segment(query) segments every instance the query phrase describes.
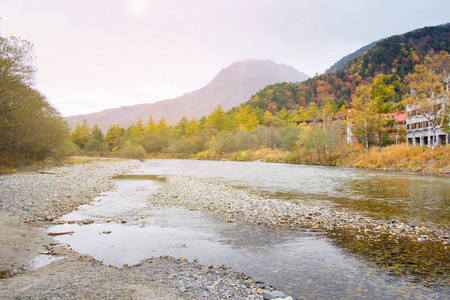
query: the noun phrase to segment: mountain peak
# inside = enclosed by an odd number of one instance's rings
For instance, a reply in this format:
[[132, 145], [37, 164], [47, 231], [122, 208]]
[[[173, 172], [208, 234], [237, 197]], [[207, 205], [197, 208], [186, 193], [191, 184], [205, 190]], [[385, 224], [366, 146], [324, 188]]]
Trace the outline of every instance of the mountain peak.
[[151, 116], [157, 120], [163, 117], [169, 122], [174, 124], [183, 117], [192, 118], [199, 118], [210, 114], [219, 104], [226, 111], [245, 102], [254, 94], [269, 84], [284, 82], [299, 82], [309, 79], [307, 75], [286, 64], [278, 64], [269, 60], [248, 59], [250, 60], [238, 61], [223, 69], [217, 74], [211, 82], [204, 87], [176, 98], [148, 104], [142, 104], [106, 110], [97, 113], [67, 117], [69, 124], [73, 128], [85, 118], [89, 124], [97, 124], [104, 131], [114, 124], [118, 124], [123, 127], [128, 127], [140, 118], [146, 120]]

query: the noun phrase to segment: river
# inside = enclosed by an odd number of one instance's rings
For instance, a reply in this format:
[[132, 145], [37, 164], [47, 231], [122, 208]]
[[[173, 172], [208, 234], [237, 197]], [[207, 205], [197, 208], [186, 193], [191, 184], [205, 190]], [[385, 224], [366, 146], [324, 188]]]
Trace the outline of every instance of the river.
[[[153, 175], [181, 175], [212, 179], [226, 184], [282, 199], [341, 210], [354, 211], [378, 219], [395, 220], [449, 231], [450, 179], [446, 177], [379, 172], [339, 168], [281, 164], [177, 160], [149, 160], [141, 163], [141, 168], [133, 171], [134, 180], [116, 179], [118, 189], [101, 194], [94, 205], [89, 205], [62, 217], [63, 221], [89, 219], [109, 221], [83, 226], [72, 224], [57, 225], [49, 230], [75, 231], [75, 235], [58, 237], [60, 242], [69, 244], [77, 252], [90, 255], [106, 264], [118, 266], [135, 264], [144, 258], [165, 255], [187, 258], [208, 265], [227, 265], [252, 277], [278, 287], [295, 298], [301, 299], [322, 298], [442, 299], [450, 298], [448, 250], [424, 243], [421, 247], [404, 241], [395, 246], [385, 244], [382, 237], [370, 242], [362, 241], [348, 232], [330, 232], [309, 228], [295, 230], [246, 224], [227, 223], [210, 214], [173, 207], [152, 210], [146, 206], [146, 198], [165, 182], [145, 179], [145, 175], [154, 180]], [[388, 258], [384, 257], [386, 248], [390, 249]]]

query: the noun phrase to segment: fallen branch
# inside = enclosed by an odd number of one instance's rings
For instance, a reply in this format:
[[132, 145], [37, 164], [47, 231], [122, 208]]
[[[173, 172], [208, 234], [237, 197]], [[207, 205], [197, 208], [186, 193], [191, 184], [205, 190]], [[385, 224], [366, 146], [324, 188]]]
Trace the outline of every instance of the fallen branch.
[[49, 252], [40, 252], [37, 254], [42, 255], [57, 255], [55, 253]]
[[59, 233], [49, 232], [48, 235], [55, 236], [70, 234], [73, 234], [74, 232], [75, 231], [71, 231], [67, 232], [63, 232]]
[[41, 174], [49, 174], [56, 175], [56, 173], [45, 171], [38, 170], [40, 171], [37, 171]]

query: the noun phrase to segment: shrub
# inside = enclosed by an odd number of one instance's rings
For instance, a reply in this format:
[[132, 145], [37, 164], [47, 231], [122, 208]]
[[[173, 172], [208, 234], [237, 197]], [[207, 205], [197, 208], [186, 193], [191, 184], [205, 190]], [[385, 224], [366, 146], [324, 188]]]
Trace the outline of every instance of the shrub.
[[119, 150], [114, 154], [118, 156], [119, 157], [133, 159], [138, 159], [142, 160], [146, 157], [146, 153], [144, 148], [140, 145], [127, 145], [127, 146]]

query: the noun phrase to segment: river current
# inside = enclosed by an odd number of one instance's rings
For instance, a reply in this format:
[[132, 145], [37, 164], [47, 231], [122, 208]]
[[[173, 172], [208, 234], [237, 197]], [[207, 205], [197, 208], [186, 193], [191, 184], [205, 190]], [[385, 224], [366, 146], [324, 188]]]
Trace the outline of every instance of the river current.
[[[245, 224], [227, 223], [210, 214], [173, 207], [152, 210], [145, 205], [148, 195], [156, 191], [164, 182], [146, 179], [138, 176], [133, 179], [116, 179], [118, 189], [101, 194], [94, 205], [83, 206], [78, 210], [62, 217], [63, 220], [109, 220], [85, 226], [72, 224], [54, 225], [49, 231], [76, 231], [73, 235], [59, 236], [58, 241], [69, 244], [77, 252], [90, 255], [106, 264], [118, 266], [134, 264], [145, 258], [168, 255], [196, 260], [205, 265], [229, 266], [254, 278], [280, 288], [286, 293], [298, 299], [358, 299], [362, 298], [395, 299], [445, 299], [450, 297], [449, 274], [449, 264], [446, 249], [436, 251], [429, 248], [399, 243], [398, 256], [380, 260], [386, 251], [382, 240], [364, 243], [346, 232], [334, 233], [308, 228], [295, 230]], [[357, 212], [378, 219], [393, 220], [447, 230], [449, 225], [450, 179], [445, 177], [379, 172], [338, 168], [280, 164], [176, 160], [149, 160], [142, 163], [140, 168], [129, 173], [136, 175], [182, 175], [213, 179], [226, 184], [290, 201]], [[408, 266], [415, 256], [425, 251], [432, 252], [432, 256], [427, 256], [426, 260], [437, 260], [428, 270]], [[128, 220], [124, 224], [113, 220]]]

